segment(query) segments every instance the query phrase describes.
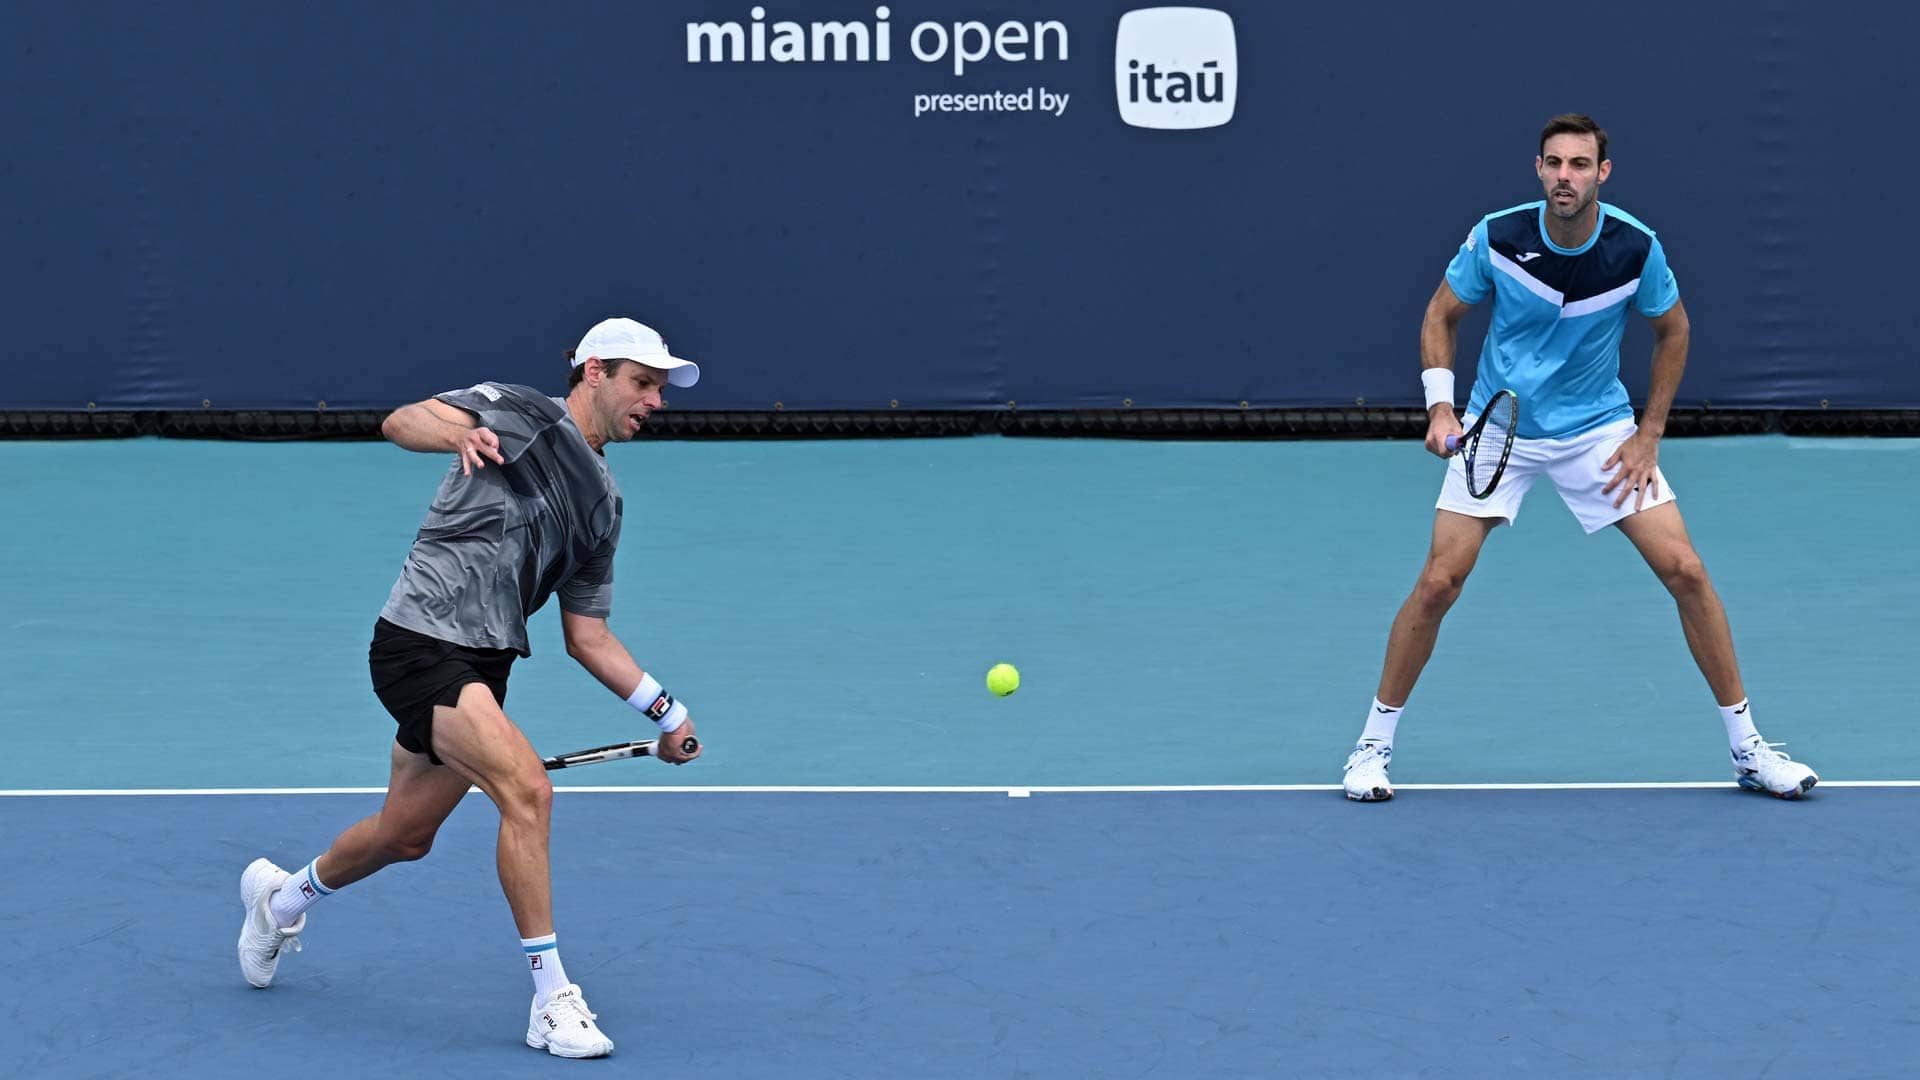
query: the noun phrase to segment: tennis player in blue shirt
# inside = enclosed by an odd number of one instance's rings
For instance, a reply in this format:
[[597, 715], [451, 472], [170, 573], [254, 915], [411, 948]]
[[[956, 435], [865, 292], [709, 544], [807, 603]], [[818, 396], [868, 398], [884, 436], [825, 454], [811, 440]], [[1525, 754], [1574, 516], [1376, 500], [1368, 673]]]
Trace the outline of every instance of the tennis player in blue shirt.
[[[1439, 498], [1429, 553], [1416, 585], [1392, 624], [1382, 675], [1361, 736], [1346, 763], [1344, 787], [1349, 799], [1373, 802], [1393, 797], [1388, 772], [1395, 730], [1418, 677], [1432, 652], [1441, 621], [1458, 596], [1492, 528], [1514, 521], [1533, 482], [1546, 477], [1589, 535], [1612, 525], [1626, 535], [1675, 598], [1687, 642], [1721, 710], [1739, 786], [1797, 799], [1818, 782], [1812, 769], [1780, 752], [1757, 733], [1737, 662], [1728, 620], [1658, 464], [1660, 438], [1686, 362], [1690, 325], [1665, 253], [1654, 231], [1620, 208], [1598, 201], [1598, 189], [1611, 173], [1606, 134], [1590, 117], [1570, 113], [1551, 119], [1542, 132], [1536, 168], [1545, 198], [1487, 215], [1468, 234], [1427, 307], [1420, 338], [1428, 415], [1427, 450], [1451, 459]], [[1470, 306], [1491, 300], [1491, 315], [1466, 413], [1471, 420], [1501, 388], [1513, 390], [1520, 404], [1515, 440], [1505, 473], [1486, 499], [1472, 498], [1461, 458], [1447, 444], [1464, 430], [1454, 411], [1453, 363], [1458, 325]], [[1656, 340], [1646, 408], [1638, 424], [1619, 374], [1619, 348], [1629, 311], [1649, 319]]]

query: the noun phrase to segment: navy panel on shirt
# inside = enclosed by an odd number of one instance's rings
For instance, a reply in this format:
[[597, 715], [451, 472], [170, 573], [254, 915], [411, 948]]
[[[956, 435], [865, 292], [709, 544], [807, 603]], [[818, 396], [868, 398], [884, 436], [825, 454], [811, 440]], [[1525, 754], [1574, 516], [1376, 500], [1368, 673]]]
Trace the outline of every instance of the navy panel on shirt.
[[1447, 281], [1461, 301], [1477, 304], [1491, 297], [1493, 310], [1467, 409], [1475, 414], [1498, 389], [1512, 389], [1521, 401], [1519, 432], [1522, 437], [1565, 439], [1633, 415], [1630, 400], [1619, 378], [1619, 347], [1629, 309], [1656, 318], [1678, 302], [1678, 290], [1657, 236], [1630, 214], [1601, 202], [1594, 233], [1577, 249], [1557, 248], [1545, 235], [1545, 202], [1535, 202], [1490, 214], [1475, 225], [1447, 269]]
[[1538, 207], [1527, 207], [1488, 219], [1488, 241], [1492, 250], [1513, 261], [1530, 276], [1562, 295], [1564, 303], [1595, 297], [1639, 278], [1652, 244], [1653, 236], [1613, 215], [1603, 217], [1596, 237], [1577, 254], [1563, 253], [1541, 237]]

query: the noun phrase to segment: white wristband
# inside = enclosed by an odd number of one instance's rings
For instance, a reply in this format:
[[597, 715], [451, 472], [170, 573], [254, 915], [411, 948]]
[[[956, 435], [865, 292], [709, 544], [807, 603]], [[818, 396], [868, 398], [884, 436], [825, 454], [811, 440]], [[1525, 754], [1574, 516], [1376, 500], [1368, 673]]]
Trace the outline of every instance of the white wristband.
[[1453, 372], [1447, 368], [1426, 368], [1421, 371], [1421, 379], [1425, 392], [1426, 409], [1430, 409], [1438, 404], [1444, 403], [1450, 406], [1454, 403], [1455, 381]]
[[665, 691], [653, 676], [643, 673], [643, 680], [637, 689], [626, 699], [629, 705], [655, 722], [663, 733], [671, 733], [683, 725], [689, 716], [688, 709]]

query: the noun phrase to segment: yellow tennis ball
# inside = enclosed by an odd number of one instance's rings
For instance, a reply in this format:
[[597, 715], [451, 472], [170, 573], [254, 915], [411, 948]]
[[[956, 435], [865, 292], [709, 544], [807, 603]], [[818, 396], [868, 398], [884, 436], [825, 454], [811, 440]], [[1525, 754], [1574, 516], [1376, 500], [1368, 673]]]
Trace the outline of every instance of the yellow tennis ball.
[[1004, 697], [1016, 691], [1020, 683], [1020, 675], [1015, 667], [1006, 663], [998, 663], [989, 670], [986, 677], [987, 687], [995, 694]]

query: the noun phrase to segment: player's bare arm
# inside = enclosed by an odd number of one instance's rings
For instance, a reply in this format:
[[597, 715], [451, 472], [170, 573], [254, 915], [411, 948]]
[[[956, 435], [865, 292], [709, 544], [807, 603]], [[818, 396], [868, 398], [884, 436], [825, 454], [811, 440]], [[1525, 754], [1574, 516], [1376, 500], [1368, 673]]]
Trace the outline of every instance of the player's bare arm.
[[[1456, 348], [1458, 326], [1471, 306], [1458, 297], [1443, 278], [1428, 304], [1421, 328], [1421, 351], [1423, 372], [1437, 369], [1451, 372]], [[1453, 453], [1446, 446], [1448, 437], [1461, 434], [1463, 430], [1450, 401], [1434, 403], [1429, 409], [1429, 427], [1426, 438], [1426, 448], [1436, 456], [1447, 457]]]
[[402, 448], [418, 452], [455, 452], [461, 458], [463, 475], [470, 475], [474, 469], [483, 468], [486, 458], [504, 465], [497, 436], [466, 411], [435, 399], [428, 399], [399, 408], [387, 417], [382, 426], [382, 436]]
[[[582, 615], [562, 609], [561, 616], [563, 632], [568, 654], [607, 688], [624, 700], [642, 683], [645, 674], [628, 650], [613, 633], [605, 619]], [[682, 764], [699, 756], [699, 748], [689, 754], [681, 750], [682, 741], [696, 733], [690, 716], [674, 731], [671, 739], [662, 738], [655, 755], [661, 760], [673, 764]]]
[[1602, 492], [1609, 493], [1619, 489], [1615, 502], [1616, 508], [1632, 495], [1638, 511], [1648, 495], [1658, 496], [1656, 468], [1658, 463], [1658, 446], [1684, 370], [1690, 335], [1690, 324], [1682, 303], [1676, 302], [1668, 311], [1649, 320], [1655, 337], [1650, 384], [1646, 406], [1635, 434], [1619, 446], [1605, 463], [1604, 469], [1614, 472]]

